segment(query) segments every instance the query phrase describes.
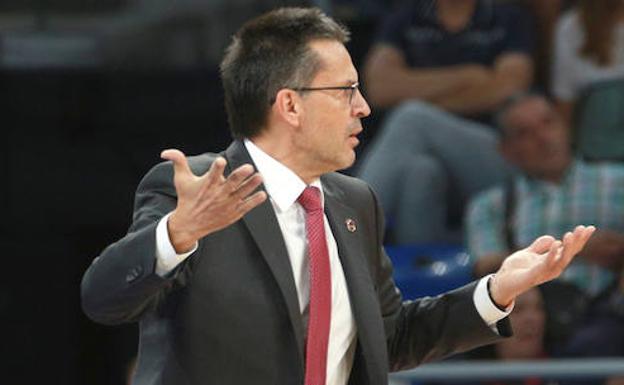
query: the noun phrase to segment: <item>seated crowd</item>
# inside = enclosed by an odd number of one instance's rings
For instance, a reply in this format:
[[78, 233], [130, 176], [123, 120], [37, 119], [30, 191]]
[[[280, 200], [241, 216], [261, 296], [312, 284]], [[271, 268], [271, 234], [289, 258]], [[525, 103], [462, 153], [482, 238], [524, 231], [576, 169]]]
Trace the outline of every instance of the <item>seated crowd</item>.
[[[556, 357], [624, 356], [624, 138], [624, 2], [617, 0], [538, 1], [450, 0], [409, 0], [396, 2], [382, 21], [364, 64], [363, 84], [372, 105], [386, 114], [355, 168], [355, 174], [370, 183], [379, 196], [389, 224], [387, 243], [394, 245], [463, 243], [471, 258], [472, 272], [476, 278], [497, 270], [503, 256], [525, 245], [538, 234], [547, 233], [558, 237], [575, 224], [594, 224], [600, 229], [579, 258], [555, 284], [519, 298], [511, 318], [517, 333], [513, 339], [477, 353], [483, 357], [505, 360]], [[623, 377], [583, 381], [582, 384], [624, 384]], [[567, 383], [529, 378], [521, 384]]]

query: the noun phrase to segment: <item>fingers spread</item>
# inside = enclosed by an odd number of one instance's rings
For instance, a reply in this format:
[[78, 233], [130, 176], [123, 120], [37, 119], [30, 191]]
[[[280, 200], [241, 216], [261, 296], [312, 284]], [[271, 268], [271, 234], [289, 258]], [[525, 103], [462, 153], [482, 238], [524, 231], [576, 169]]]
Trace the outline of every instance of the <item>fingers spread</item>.
[[267, 195], [265, 191], [257, 191], [257, 192], [248, 197], [242, 201], [238, 207], [238, 210], [241, 216], [245, 215], [248, 212], [265, 201], [267, 199]]
[[575, 242], [578, 237], [576, 229], [574, 233], [570, 232], [566, 232], [563, 238], [563, 250], [559, 262], [565, 267], [570, 262], [572, 258], [577, 252]]
[[531, 270], [530, 274], [536, 278], [537, 282], [542, 282], [550, 280], [559, 276], [565, 268], [569, 265], [573, 258], [584, 246], [595, 230], [595, 226], [578, 226], [571, 232], [567, 232], [563, 237], [561, 241], [548, 236], [544, 236], [535, 240], [531, 246], [525, 250], [529, 251], [528, 255], [534, 253], [538, 254], [531, 264]]
[[564, 237], [564, 253], [563, 258], [566, 265], [570, 263], [574, 256], [581, 251], [595, 230], [595, 226], [577, 226], [573, 233], [568, 232]]
[[230, 174], [226, 179], [225, 184], [226, 192], [229, 192], [231, 194], [236, 193], [242, 185], [243, 183], [247, 182], [248, 178], [254, 173], [254, 169], [252, 165], [246, 164], [239, 167]]
[[546, 257], [546, 261], [549, 266], [553, 266], [558, 260], [560, 256], [562, 247], [562, 242], [558, 240], [554, 240], [551, 244]]
[[223, 157], [217, 157], [212, 163], [210, 168], [208, 172], [201, 177], [205, 178], [206, 185], [216, 185], [222, 182], [223, 178], [223, 173], [227, 163]]
[[168, 149], [161, 152], [161, 158], [164, 159], [169, 160], [173, 162], [174, 170], [175, 174], [179, 176], [191, 176], [193, 175], [188, 164], [188, 162], [184, 153], [176, 149]]
[[551, 236], [545, 235], [547, 236], [542, 236], [536, 239], [529, 247], [529, 249], [533, 252], [540, 254], [542, 254], [548, 251], [555, 240], [552, 236]]
[[252, 192], [258, 188], [262, 182], [262, 178], [261, 175], [256, 173], [244, 181], [243, 182], [233, 194], [236, 198], [241, 199], [246, 199]]
[[596, 231], [596, 227], [590, 225], [585, 228], [583, 233], [581, 237], [583, 243], [583, 247], [586, 244], [589, 239], [594, 233]]

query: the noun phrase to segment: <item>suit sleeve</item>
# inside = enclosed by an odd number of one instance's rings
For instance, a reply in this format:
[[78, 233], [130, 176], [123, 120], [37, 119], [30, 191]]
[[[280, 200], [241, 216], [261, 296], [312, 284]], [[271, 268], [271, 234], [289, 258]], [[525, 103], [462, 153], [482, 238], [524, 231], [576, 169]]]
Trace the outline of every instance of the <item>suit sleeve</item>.
[[97, 322], [111, 324], [136, 321], [147, 310], [158, 306], [165, 297], [167, 292], [177, 285], [183, 284], [185, 267], [184, 263], [165, 279], [155, 273], [156, 261], [156, 228], [159, 220], [176, 207], [176, 196], [173, 184], [173, 169], [170, 161], [154, 167], [142, 180], [136, 192], [133, 222], [127, 235], [118, 241], [108, 246], [92, 263], [83, 276], [81, 287], [81, 295], [83, 309], [88, 316]]
[[396, 371], [412, 368], [422, 363], [443, 358], [451, 354], [469, 350], [495, 341], [512, 333], [507, 319], [498, 323], [500, 335], [493, 331], [478, 314], [473, 299], [473, 293], [476, 287], [476, 282], [438, 296], [403, 301], [400, 291], [395, 285], [392, 275], [393, 271], [391, 263], [383, 247], [383, 215], [373, 193], [377, 228], [377, 252], [376, 284], [387, 340], [390, 371]]

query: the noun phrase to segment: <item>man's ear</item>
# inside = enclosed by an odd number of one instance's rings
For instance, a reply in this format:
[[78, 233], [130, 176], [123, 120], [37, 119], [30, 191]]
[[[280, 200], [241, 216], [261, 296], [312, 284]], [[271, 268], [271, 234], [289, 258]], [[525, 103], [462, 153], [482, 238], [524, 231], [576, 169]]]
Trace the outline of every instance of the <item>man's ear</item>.
[[274, 112], [283, 120], [289, 124], [289, 125], [298, 127], [302, 118], [303, 108], [300, 95], [296, 91], [288, 89], [280, 89], [276, 95], [275, 102], [273, 106]]

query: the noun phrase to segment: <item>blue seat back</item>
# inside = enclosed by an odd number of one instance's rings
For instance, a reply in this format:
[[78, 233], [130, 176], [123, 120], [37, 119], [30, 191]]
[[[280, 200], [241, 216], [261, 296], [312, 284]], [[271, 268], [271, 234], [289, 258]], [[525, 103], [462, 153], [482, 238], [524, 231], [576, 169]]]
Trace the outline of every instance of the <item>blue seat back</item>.
[[592, 161], [620, 161], [624, 160], [624, 78], [599, 82], [588, 86], [582, 93], [575, 106], [575, 115], [574, 119], [575, 131], [575, 144], [577, 153], [587, 160]]
[[436, 295], [464, 285], [472, 280], [470, 257], [462, 246], [447, 244], [426, 244], [423, 245], [386, 246], [386, 251], [394, 265], [394, 274], [395, 282], [403, 294], [404, 298], [408, 299]]

